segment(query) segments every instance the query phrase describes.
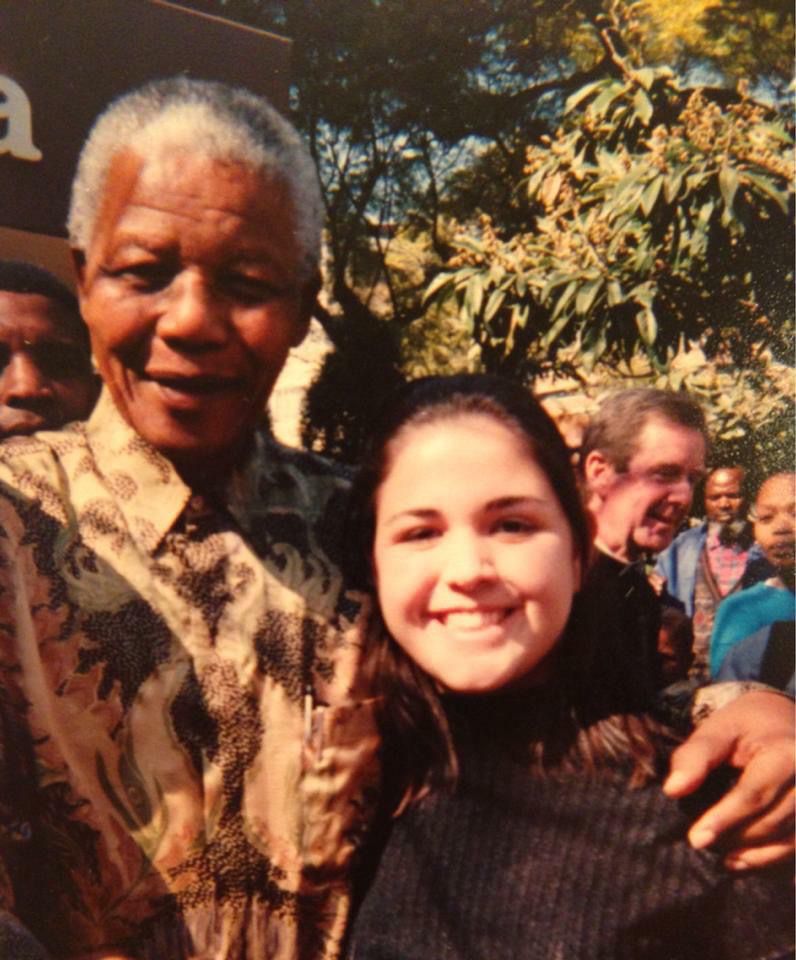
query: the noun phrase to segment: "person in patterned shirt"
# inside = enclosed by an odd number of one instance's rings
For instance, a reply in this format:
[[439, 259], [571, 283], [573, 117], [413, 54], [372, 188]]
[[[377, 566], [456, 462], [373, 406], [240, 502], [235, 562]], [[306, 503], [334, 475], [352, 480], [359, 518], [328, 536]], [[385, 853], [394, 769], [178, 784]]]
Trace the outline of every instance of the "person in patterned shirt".
[[693, 658], [690, 668], [691, 675], [703, 681], [708, 677], [710, 639], [716, 612], [726, 597], [767, 577], [772, 570], [755, 542], [751, 525], [746, 516], [747, 504], [744, 488], [744, 469], [738, 466], [717, 467], [708, 476], [705, 486], [706, 521], [679, 534], [667, 549], [658, 556], [655, 571], [663, 579], [663, 603], [674, 601], [693, 622]]
[[[0, 450], [0, 915], [25, 924], [50, 956], [75, 960], [332, 960], [339, 956], [349, 907], [351, 865], [379, 796], [378, 743], [373, 708], [359, 668], [371, 600], [341, 572], [347, 479], [337, 467], [309, 453], [280, 447], [262, 424], [265, 401], [291, 347], [303, 336], [318, 287], [321, 202], [314, 165], [294, 130], [258, 96], [219, 84], [178, 78], [153, 83], [122, 97], [99, 118], [82, 151], [73, 188], [68, 225], [82, 310], [104, 387], [88, 423], [5, 441]], [[791, 770], [779, 711], [770, 722], [755, 698], [743, 721], [732, 703], [707, 720], [675, 772], [681, 793], [694, 788], [712, 765], [745, 751], [744, 787], [725, 796], [712, 823], [716, 831], [758, 815], [760, 836], [779, 831]]]
[[362, 596], [347, 588], [340, 571], [340, 520], [348, 482], [338, 469], [312, 455], [280, 447], [262, 426], [265, 402], [290, 347], [302, 339], [317, 290], [321, 203], [314, 165], [294, 130], [260, 98], [222, 85], [179, 79], [154, 83], [119, 100], [96, 124], [80, 156], [69, 217], [81, 306], [105, 388], [87, 424], [8, 441], [0, 451], [0, 844], [0, 906], [14, 913], [54, 957], [217, 958], [335, 958], [348, 912], [348, 865], [366, 825], [378, 771], [370, 704], [356, 690]]

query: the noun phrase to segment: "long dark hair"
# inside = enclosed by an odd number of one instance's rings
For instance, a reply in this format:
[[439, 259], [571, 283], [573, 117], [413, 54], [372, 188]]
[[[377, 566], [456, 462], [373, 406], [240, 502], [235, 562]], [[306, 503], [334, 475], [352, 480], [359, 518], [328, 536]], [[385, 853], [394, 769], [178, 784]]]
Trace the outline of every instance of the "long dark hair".
[[[372, 566], [376, 494], [389, 472], [394, 444], [409, 429], [474, 414], [489, 417], [507, 428], [526, 444], [530, 455], [544, 473], [570, 526], [576, 556], [585, 571], [591, 554], [591, 527], [584, 511], [569, 452], [552, 419], [528, 390], [510, 381], [488, 375], [465, 374], [448, 377], [426, 377], [404, 385], [382, 413], [371, 436], [353, 487], [349, 520], [350, 572], [364, 589], [373, 589]], [[538, 706], [529, 757], [535, 770], [596, 769], [615, 763], [628, 762], [638, 783], [655, 773], [655, 737], [659, 727], [645, 716], [650, 692], [643, 678], [632, 675], [634, 663], [606, 663], [600, 652], [603, 625], [592, 623], [577, 594], [569, 620], [554, 655], [551, 679], [527, 695]], [[381, 698], [380, 718], [385, 745], [385, 767], [392, 804], [414, 799], [427, 790], [454, 785], [459, 768], [438, 684], [419, 668], [387, 632], [376, 609], [371, 626], [365, 670], [372, 687]]]

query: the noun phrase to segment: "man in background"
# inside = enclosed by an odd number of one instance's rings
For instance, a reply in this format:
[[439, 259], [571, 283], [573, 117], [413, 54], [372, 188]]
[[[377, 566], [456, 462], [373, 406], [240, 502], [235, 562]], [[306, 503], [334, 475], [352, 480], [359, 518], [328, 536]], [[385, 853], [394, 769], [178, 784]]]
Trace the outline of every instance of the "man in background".
[[658, 653], [661, 613], [660, 599], [648, 580], [645, 563], [669, 546], [688, 513], [695, 486], [704, 473], [708, 434], [703, 413], [698, 403], [683, 393], [640, 388], [621, 391], [605, 400], [585, 431], [581, 453], [581, 469], [585, 487], [586, 505], [594, 521], [596, 554], [584, 586], [601, 612], [606, 638], [606, 655], [633, 658], [639, 663], [638, 674], [655, 687], [663, 686]]
[[88, 418], [99, 392], [99, 380], [92, 368], [89, 334], [80, 314], [77, 299], [67, 287], [53, 275], [40, 267], [22, 261], [0, 260], [0, 439], [17, 435], [27, 435], [39, 430], [59, 428], [68, 422]]
[[763, 561], [762, 550], [755, 546], [752, 527], [746, 517], [747, 501], [744, 490], [744, 469], [739, 466], [724, 466], [713, 470], [708, 477], [705, 488], [706, 521], [683, 532], [658, 557], [655, 573], [662, 578], [664, 602], [674, 599], [692, 621], [693, 633], [693, 655], [690, 672], [693, 677], [702, 680], [707, 679], [710, 639], [717, 608], [726, 597], [757, 579], [762, 579], [769, 568]]

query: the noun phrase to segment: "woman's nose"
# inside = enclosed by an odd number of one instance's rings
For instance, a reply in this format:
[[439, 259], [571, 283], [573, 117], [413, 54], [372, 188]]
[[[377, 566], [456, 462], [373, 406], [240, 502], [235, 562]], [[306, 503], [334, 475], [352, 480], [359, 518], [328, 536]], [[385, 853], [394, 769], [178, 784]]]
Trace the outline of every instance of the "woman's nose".
[[450, 586], [465, 589], [495, 576], [495, 570], [491, 551], [482, 538], [470, 534], [451, 537], [446, 547], [444, 571], [444, 579]]

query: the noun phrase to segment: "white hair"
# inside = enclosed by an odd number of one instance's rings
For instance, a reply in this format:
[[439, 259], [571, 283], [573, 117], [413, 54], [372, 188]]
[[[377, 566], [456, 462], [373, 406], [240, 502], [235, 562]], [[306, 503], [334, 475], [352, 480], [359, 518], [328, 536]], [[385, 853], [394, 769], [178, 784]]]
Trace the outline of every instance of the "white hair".
[[82, 149], [73, 183], [67, 225], [71, 246], [86, 252], [90, 244], [113, 157], [128, 149], [144, 158], [163, 148], [186, 149], [207, 158], [244, 165], [259, 175], [279, 178], [287, 185], [294, 211], [296, 238], [300, 252], [300, 281], [310, 278], [318, 269], [322, 220], [322, 204], [316, 168], [309, 152], [294, 128], [263, 98], [247, 90], [216, 82], [177, 77], [152, 82], [117, 99], [98, 117]]

